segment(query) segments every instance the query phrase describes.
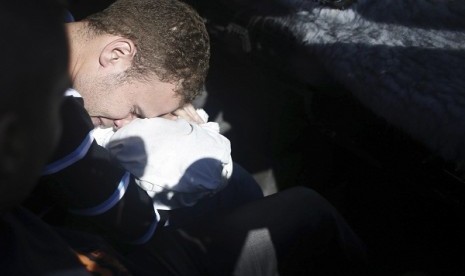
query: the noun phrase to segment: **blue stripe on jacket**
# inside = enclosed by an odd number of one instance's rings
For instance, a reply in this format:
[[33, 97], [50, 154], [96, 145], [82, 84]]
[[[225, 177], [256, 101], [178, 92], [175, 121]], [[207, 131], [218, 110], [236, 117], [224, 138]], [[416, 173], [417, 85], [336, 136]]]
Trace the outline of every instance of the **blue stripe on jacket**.
[[43, 170], [42, 175], [47, 175], [55, 173], [64, 169], [82, 159], [86, 155], [94, 140], [92, 135], [93, 131], [92, 129], [87, 135], [79, 146], [72, 152], [66, 156], [52, 163], [47, 165]]

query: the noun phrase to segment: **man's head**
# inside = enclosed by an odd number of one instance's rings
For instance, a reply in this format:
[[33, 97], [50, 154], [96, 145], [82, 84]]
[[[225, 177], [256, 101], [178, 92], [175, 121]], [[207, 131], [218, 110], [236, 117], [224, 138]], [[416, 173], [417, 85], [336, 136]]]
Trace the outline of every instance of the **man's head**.
[[68, 51], [64, 29], [62, 22], [64, 14], [62, 9], [47, 1], [25, 0], [27, 1], [2, 1], [0, 5], [0, 34], [4, 41], [0, 45], [2, 56], [0, 64], [0, 212], [20, 203], [31, 191], [40, 173], [42, 167], [53, 150], [58, 138], [60, 129], [58, 111], [65, 89], [69, 83], [67, 72]]
[[111, 126], [115, 120], [123, 119], [131, 114], [143, 117], [156, 117], [173, 111], [185, 103], [191, 102], [199, 93], [206, 77], [209, 60], [209, 40], [203, 20], [190, 6], [177, 0], [119, 0], [103, 11], [90, 16], [80, 23], [83, 28], [71, 29], [72, 61], [71, 74], [75, 88], [84, 97], [85, 106], [95, 123]]

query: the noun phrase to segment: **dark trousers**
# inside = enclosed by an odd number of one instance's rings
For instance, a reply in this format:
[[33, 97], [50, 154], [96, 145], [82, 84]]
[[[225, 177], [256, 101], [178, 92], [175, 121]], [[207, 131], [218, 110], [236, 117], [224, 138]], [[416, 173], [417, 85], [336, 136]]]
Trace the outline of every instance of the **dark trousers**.
[[157, 229], [156, 234], [150, 242], [133, 250], [127, 254], [127, 266], [137, 275], [358, 275], [362, 274], [366, 259], [364, 246], [337, 211], [326, 200], [313, 190], [300, 187], [295, 187], [264, 198], [259, 199], [230, 210], [216, 212], [203, 216], [193, 223], [179, 227], [166, 227]]

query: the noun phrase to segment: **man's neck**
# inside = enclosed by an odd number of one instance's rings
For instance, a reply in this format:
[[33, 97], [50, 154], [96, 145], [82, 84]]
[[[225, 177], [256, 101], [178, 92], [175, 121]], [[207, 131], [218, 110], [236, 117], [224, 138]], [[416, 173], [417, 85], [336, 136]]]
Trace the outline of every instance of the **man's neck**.
[[85, 60], [86, 52], [88, 48], [84, 45], [90, 40], [86, 28], [86, 23], [82, 22], [72, 22], [65, 24], [66, 30], [68, 36], [68, 40], [70, 51], [70, 57], [69, 68], [68, 68], [70, 76], [72, 82], [74, 82], [75, 78], [79, 71], [82, 65]]

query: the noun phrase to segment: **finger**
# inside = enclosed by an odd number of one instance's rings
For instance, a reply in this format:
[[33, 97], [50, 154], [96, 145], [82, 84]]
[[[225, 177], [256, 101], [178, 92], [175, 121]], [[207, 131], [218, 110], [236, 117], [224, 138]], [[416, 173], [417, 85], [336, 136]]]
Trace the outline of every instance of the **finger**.
[[196, 110], [192, 105], [193, 104], [189, 104], [185, 106], [185, 110], [194, 121], [200, 124], [202, 123], [206, 123], [199, 115]]
[[160, 117], [171, 120], [175, 120], [179, 117], [178, 116], [172, 113], [167, 113], [169, 114], [166, 114]]
[[205, 123], [202, 118], [198, 115], [195, 109], [191, 104], [188, 104], [175, 111], [174, 114], [190, 122], [198, 123], [199, 124]]

